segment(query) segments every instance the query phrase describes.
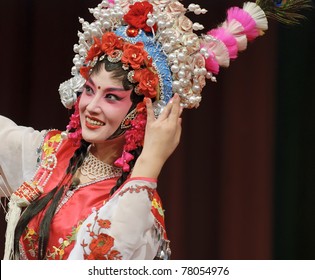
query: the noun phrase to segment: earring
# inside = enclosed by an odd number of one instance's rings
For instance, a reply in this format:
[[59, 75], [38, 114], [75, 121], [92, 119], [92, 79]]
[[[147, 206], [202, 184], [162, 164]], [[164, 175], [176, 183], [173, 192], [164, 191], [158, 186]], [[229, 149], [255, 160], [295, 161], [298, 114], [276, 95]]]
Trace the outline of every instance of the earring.
[[134, 109], [127, 114], [121, 123], [120, 127], [122, 128], [120, 129], [128, 129], [131, 125], [131, 121], [136, 117], [137, 113], [136, 107], [135, 109]]

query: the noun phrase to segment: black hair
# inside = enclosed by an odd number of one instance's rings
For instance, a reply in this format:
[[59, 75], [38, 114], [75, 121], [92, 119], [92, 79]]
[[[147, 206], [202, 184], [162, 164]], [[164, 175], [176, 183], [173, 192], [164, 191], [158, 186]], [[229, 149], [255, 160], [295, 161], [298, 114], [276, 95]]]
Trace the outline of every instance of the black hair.
[[[14, 255], [16, 259], [19, 259], [20, 252], [19, 249], [19, 241], [29, 222], [40, 212], [45, 211], [41, 220], [39, 228], [38, 251], [38, 259], [45, 259], [46, 257], [47, 246], [49, 241], [49, 234], [51, 222], [54, 215], [66, 188], [70, 185], [71, 180], [73, 176], [82, 164], [87, 154], [88, 148], [90, 144], [84, 140], [81, 140], [80, 146], [74, 153], [70, 160], [66, 171], [64, 177], [58, 185], [46, 194], [33, 201], [25, 210], [21, 216], [15, 230], [14, 245]], [[94, 66], [92, 73], [98, 73], [101, 69], [101, 67], [105, 67], [106, 71], [111, 72], [112, 78], [120, 80], [125, 90], [127, 90], [135, 88], [129, 81], [127, 77], [128, 71], [124, 70], [121, 62], [113, 63], [110, 62], [105, 58]], [[124, 183], [131, 172], [123, 172], [121, 176], [117, 181], [115, 186], [111, 189], [110, 194], [111, 195]], [[132, 103], [132, 105], [128, 112], [128, 113], [134, 109], [139, 102], [143, 100], [143, 97], [138, 95], [133, 90], [130, 96]], [[139, 147], [133, 151], [129, 152], [135, 157], [129, 164], [132, 169], [143, 148]], [[109, 139], [115, 138], [123, 134], [125, 130], [119, 127]]]

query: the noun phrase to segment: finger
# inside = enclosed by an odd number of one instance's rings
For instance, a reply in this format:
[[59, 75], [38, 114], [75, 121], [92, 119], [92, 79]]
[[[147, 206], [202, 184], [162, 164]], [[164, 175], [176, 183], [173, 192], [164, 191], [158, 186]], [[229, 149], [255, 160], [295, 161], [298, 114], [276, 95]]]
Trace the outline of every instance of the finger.
[[180, 118], [178, 119], [177, 128], [177, 133], [176, 133], [179, 137], [181, 135], [182, 127], [182, 118]]
[[183, 106], [180, 106], [180, 109], [179, 116], [181, 116], [184, 108]]
[[165, 120], [169, 115], [171, 111], [171, 109], [173, 105], [173, 97], [164, 108], [162, 112], [158, 118], [160, 120]]
[[173, 100], [173, 104], [172, 109], [170, 113], [169, 120], [172, 122], [176, 122], [178, 119], [181, 113], [180, 99], [178, 95], [179, 94], [175, 94]]
[[180, 140], [182, 129], [182, 118], [179, 118], [177, 122], [177, 125], [174, 137], [175, 140], [178, 144], [180, 141]]
[[147, 123], [149, 123], [155, 120], [155, 115], [154, 115], [152, 102], [150, 98], [145, 98], [146, 107], [147, 111]]

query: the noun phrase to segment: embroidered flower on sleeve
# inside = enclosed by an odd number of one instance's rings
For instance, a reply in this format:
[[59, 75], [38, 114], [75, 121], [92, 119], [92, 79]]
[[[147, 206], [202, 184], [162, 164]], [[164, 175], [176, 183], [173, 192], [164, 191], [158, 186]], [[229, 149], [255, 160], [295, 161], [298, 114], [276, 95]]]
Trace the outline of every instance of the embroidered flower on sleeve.
[[99, 219], [98, 221], [97, 221], [100, 227], [105, 229], [109, 229], [111, 225], [111, 222], [108, 220]]
[[146, 191], [148, 193], [148, 197], [151, 202], [153, 198], [154, 191], [153, 189], [147, 186], [144, 186], [132, 185], [128, 187], [127, 187], [119, 193], [119, 196], [122, 196], [126, 194], [124, 193], [140, 193], [140, 191]]
[[162, 217], [164, 217], [164, 213], [161, 203], [158, 201], [157, 200], [155, 197], [152, 201], [152, 205], [158, 212]]
[[[118, 260], [122, 259], [121, 253], [117, 250], [113, 249], [115, 241], [113, 237], [108, 234], [100, 231], [106, 230], [111, 228], [111, 222], [107, 219], [99, 219], [97, 211], [93, 223], [89, 223], [85, 226], [87, 226], [87, 231], [91, 237], [91, 241], [87, 243], [84, 239], [81, 243], [84, 253], [84, 259], [89, 260]], [[89, 253], [87, 249], [89, 249]]]
[[121, 260], [122, 257], [121, 256], [119, 251], [115, 250], [111, 250], [107, 257], [108, 260]]
[[100, 233], [97, 237], [92, 240], [89, 246], [90, 250], [91, 250], [91, 254], [99, 256], [103, 256], [107, 254], [113, 246], [114, 244], [114, 238], [106, 234], [102, 233]]

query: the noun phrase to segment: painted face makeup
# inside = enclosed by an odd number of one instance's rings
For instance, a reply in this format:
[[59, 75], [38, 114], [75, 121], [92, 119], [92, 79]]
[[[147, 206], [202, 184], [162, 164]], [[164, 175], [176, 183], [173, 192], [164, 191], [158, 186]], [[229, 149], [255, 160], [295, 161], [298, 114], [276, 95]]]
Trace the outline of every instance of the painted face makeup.
[[128, 112], [132, 104], [130, 98], [131, 90], [126, 91], [118, 80], [111, 77], [111, 73], [102, 68], [98, 73], [91, 75], [90, 79], [86, 82], [85, 87], [80, 100], [79, 106], [80, 118], [82, 129], [82, 135], [83, 139], [91, 143], [98, 144], [104, 143], [117, 129]]

